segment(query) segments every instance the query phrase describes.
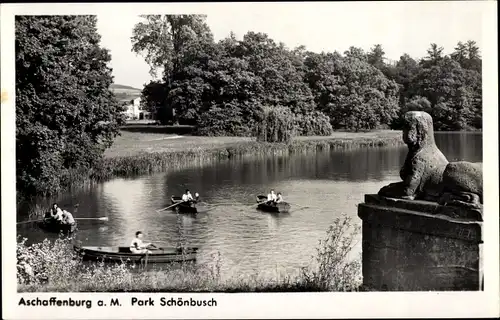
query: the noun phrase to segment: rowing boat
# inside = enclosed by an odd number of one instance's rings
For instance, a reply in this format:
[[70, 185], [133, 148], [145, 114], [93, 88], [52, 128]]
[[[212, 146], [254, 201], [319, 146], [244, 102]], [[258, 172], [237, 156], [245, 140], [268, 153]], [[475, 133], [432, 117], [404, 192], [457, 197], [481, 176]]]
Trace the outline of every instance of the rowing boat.
[[184, 262], [196, 260], [196, 256], [198, 248], [186, 248], [182, 249], [172, 248], [161, 248], [154, 250], [147, 254], [143, 253], [132, 253], [129, 247], [121, 247], [111, 246], [107, 247], [87, 246], [81, 246], [75, 245], [74, 247], [75, 251], [81, 255], [84, 260], [111, 262], [121, 262], [140, 263], [144, 262], [151, 263], [161, 263]]
[[174, 207], [173, 210], [175, 210], [180, 213], [194, 214], [198, 213], [198, 211], [196, 205], [197, 201], [193, 200], [185, 202], [182, 201], [182, 197], [174, 196], [172, 196], [171, 199], [172, 205], [179, 203], [179, 204]]
[[268, 212], [279, 213], [288, 213], [291, 207], [289, 203], [285, 202], [276, 203], [267, 201], [267, 197], [263, 195], [258, 195], [257, 198], [257, 209]]
[[60, 232], [67, 233], [71, 233], [75, 232], [77, 227], [77, 223], [76, 222], [72, 224], [64, 224], [56, 220], [49, 218], [48, 219], [44, 219], [38, 223], [39, 227], [49, 232], [60, 233]]

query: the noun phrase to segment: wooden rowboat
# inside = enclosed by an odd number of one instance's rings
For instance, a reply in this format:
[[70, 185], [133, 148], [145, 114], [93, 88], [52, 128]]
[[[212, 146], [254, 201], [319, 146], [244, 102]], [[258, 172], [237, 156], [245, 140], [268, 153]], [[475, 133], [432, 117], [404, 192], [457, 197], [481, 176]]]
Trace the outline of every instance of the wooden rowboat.
[[172, 205], [177, 203], [181, 203], [176, 206], [172, 209], [180, 213], [194, 214], [198, 213], [198, 211], [196, 205], [197, 201], [195, 200], [184, 202], [182, 201], [182, 197], [176, 196], [172, 196], [171, 199]]
[[49, 218], [50, 219], [45, 219], [39, 222], [38, 224], [40, 228], [49, 232], [60, 233], [60, 232], [67, 233], [71, 233], [75, 232], [77, 227], [77, 223], [76, 222], [70, 225], [61, 223], [53, 219]]
[[82, 255], [84, 260], [111, 262], [148, 263], [161, 263], [184, 262], [192, 261], [196, 260], [196, 256], [198, 248], [186, 248], [182, 249], [172, 248], [161, 248], [153, 250], [149, 254], [141, 253], [140, 254], [131, 252], [129, 247], [118, 247], [114, 246], [107, 247], [85, 246], [81, 246], [75, 245], [74, 247], [75, 251]]
[[272, 202], [267, 202], [267, 196], [262, 195], [258, 195], [256, 201], [257, 199], [258, 206], [257, 204], [257, 209], [268, 212], [277, 213], [288, 213], [291, 207], [289, 203], [285, 202], [276, 203]]

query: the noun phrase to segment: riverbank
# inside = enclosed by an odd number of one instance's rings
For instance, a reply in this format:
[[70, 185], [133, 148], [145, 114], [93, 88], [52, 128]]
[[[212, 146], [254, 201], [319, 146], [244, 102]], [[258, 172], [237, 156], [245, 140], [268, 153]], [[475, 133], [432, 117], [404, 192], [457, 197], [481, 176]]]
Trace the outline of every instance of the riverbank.
[[[116, 138], [114, 144], [106, 150], [103, 159], [96, 163], [92, 169], [66, 170], [61, 176], [60, 187], [56, 192], [64, 192], [70, 189], [77, 189], [116, 178], [136, 177], [136, 176], [209, 165], [221, 160], [252, 156], [283, 155], [305, 152], [327, 151], [333, 149], [350, 149], [368, 147], [403, 146], [401, 131], [381, 130], [377, 131], [355, 133], [349, 132], [335, 132], [329, 136], [311, 136], [295, 137], [290, 144], [259, 142], [254, 138], [246, 137], [214, 137], [192, 136], [173, 134], [161, 134], [121, 131], [121, 135]], [[18, 193], [18, 202], [30, 201], [22, 193]]]
[[212, 260], [203, 264], [175, 264], [163, 265], [161, 270], [143, 271], [139, 265], [134, 268], [123, 263], [107, 265], [103, 263], [85, 264], [76, 256], [71, 239], [59, 239], [53, 242], [48, 240], [28, 246], [25, 240], [18, 240], [17, 247], [18, 292], [289, 292], [350, 291], [357, 290], [361, 283], [360, 278], [361, 268], [360, 259], [348, 260], [346, 258], [356, 244], [360, 228], [352, 224], [352, 218], [345, 215], [336, 219], [327, 231], [326, 236], [320, 243], [317, 249], [316, 259], [293, 274], [277, 271], [273, 276], [258, 274], [242, 274], [228, 279], [220, 274], [225, 258], [215, 254]]
[[126, 177], [165, 171], [171, 169], [179, 169], [197, 165], [207, 164], [216, 161], [251, 155], [280, 155], [319, 150], [361, 148], [359, 147], [372, 147], [395, 146], [403, 145], [400, 132], [387, 130], [362, 133], [336, 132], [330, 136], [297, 137], [290, 144], [257, 142], [255, 138], [243, 137], [211, 137], [185, 136], [123, 132], [116, 140], [113, 146], [106, 151], [103, 161], [90, 173], [91, 181], [103, 181], [116, 177]]

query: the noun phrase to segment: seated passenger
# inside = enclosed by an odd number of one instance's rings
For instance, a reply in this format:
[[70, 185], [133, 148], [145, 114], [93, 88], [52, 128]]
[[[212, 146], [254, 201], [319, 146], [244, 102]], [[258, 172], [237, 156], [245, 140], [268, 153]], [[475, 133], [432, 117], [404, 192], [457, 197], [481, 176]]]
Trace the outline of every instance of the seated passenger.
[[276, 203], [280, 203], [284, 201], [281, 193], [279, 192], [277, 195]]
[[57, 203], [54, 203], [52, 209], [51, 207], [50, 214], [51, 218], [57, 221], [58, 222], [62, 222], [63, 211], [62, 210], [58, 205]]

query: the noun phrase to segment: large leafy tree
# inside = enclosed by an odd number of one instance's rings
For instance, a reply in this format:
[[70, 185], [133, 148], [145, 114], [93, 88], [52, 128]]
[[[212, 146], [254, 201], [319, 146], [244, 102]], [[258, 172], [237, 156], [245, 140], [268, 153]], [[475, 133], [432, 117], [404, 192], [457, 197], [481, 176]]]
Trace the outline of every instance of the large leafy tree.
[[[132, 52], [143, 55], [150, 68], [150, 74], [156, 77], [160, 71], [163, 79], [156, 84], [163, 83], [165, 96], [164, 105], [158, 110], [161, 122], [169, 122], [171, 111], [162, 109], [176, 109], [176, 118], [182, 123], [196, 123], [205, 93], [204, 79], [205, 75], [203, 69], [211, 58], [214, 51], [213, 35], [206, 23], [206, 16], [202, 15], [142, 15], [143, 21], [139, 22], [133, 29], [132, 44]], [[151, 101], [145, 101], [149, 105], [158, 105], [158, 96], [143, 94], [146, 99], [155, 98]]]
[[470, 40], [465, 43], [459, 41], [456, 47], [455, 46], [455, 51], [450, 55], [452, 59], [459, 63], [461, 67], [466, 69], [473, 70], [477, 72], [481, 73], [482, 63], [479, 48], [475, 41]]
[[100, 47], [100, 37], [96, 30], [96, 16], [17, 16], [15, 21], [16, 73], [16, 135], [17, 189], [26, 194], [50, 194], [69, 184], [68, 177], [76, 172], [87, 172], [101, 157], [106, 147], [111, 145], [123, 120], [122, 111], [109, 88], [112, 82], [111, 70], [107, 65], [110, 60], [108, 51]]
[[398, 115], [398, 88], [395, 82], [386, 78], [382, 72], [368, 63], [366, 59], [358, 57], [352, 49], [343, 58], [339, 53], [327, 54], [310, 54], [306, 60], [308, 71], [306, 79], [315, 94], [315, 98], [318, 109], [330, 117], [334, 129], [344, 129], [357, 131], [377, 128], [383, 125], [389, 125]]
[[432, 105], [431, 114], [435, 119], [436, 127], [439, 130], [463, 130], [472, 127], [480, 128], [482, 108], [482, 104], [481, 75], [476, 71], [462, 68], [459, 63], [446, 56], [433, 63], [424, 63], [427, 67], [423, 67], [415, 79], [413, 86], [417, 94], [426, 98]]

